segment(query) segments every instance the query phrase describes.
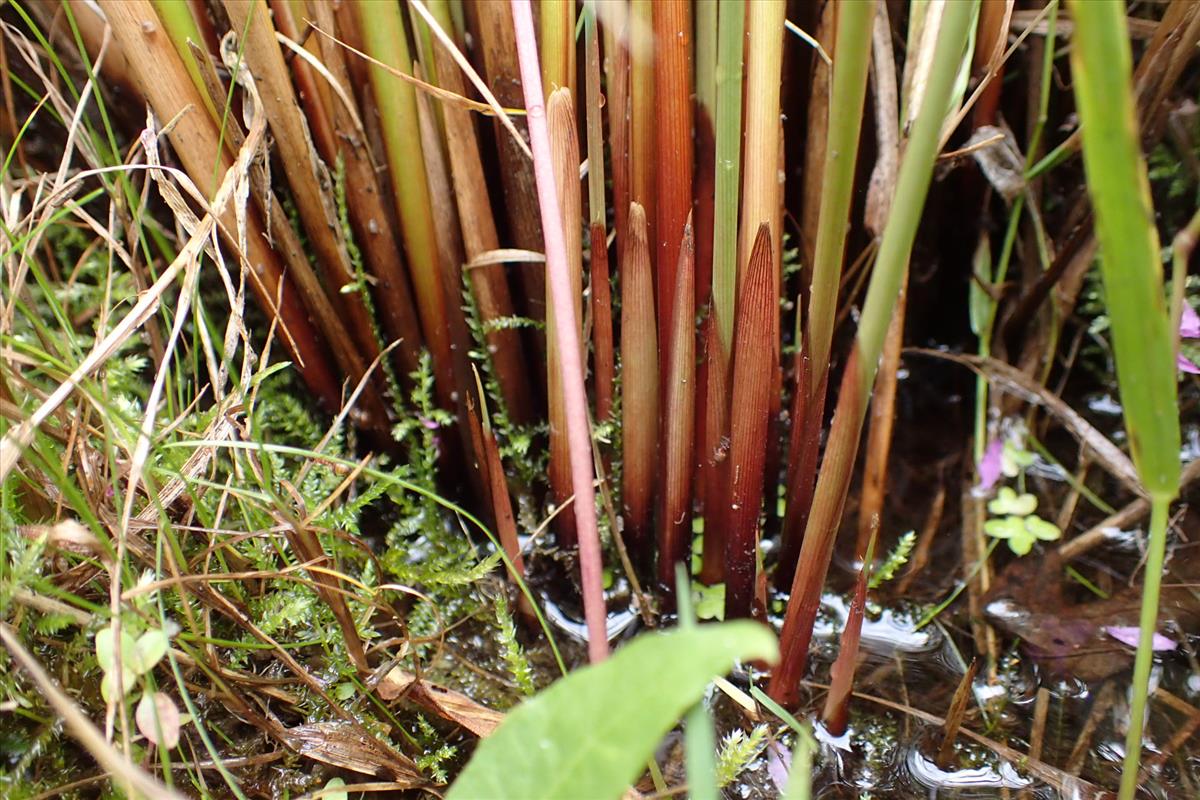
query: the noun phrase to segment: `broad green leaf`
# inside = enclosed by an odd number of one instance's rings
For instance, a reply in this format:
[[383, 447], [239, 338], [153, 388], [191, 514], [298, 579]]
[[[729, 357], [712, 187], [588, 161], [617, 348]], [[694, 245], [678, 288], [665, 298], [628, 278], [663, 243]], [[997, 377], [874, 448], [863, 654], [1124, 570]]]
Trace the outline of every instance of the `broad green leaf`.
[[1145, 163], [1141, 150], [1131, 76], [1132, 60], [1123, 2], [1108, 0], [1104, 2], [1073, 2], [1071, 7], [1075, 31], [1070, 52], [1075, 99], [1082, 126], [1083, 156], [1088, 189], [1093, 205], [1106, 304], [1111, 323], [1116, 369], [1132, 458], [1148, 494], [1172, 499], [1178, 491], [1180, 468], [1180, 433], [1173, 340], [1164, 294], [1159, 240]]
[[[100, 686], [102, 699], [106, 702], [112, 702], [118, 699], [116, 679], [117, 671], [105, 671]], [[137, 675], [127, 667], [123, 666], [121, 670], [121, 685], [122, 695], [127, 694], [136, 687]]]
[[136, 644], [136, 662], [130, 665], [139, 675], [149, 672], [166, 654], [169, 642], [166, 633], [158, 628], [147, 631], [140, 636]]
[[688, 708], [699, 700], [712, 677], [727, 671], [739, 659], [776, 660], [779, 651], [772, 632], [756, 623], [742, 621], [669, 632], [645, 634], [619, 651], [609, 660], [573, 673], [511, 712], [497, 731], [482, 742], [447, 796], [448, 800], [537, 800], [541, 798], [584, 798], [598, 800], [619, 798], [641, 771], [657, 744]]
[[[103, 671], [107, 673], [114, 671], [116, 667], [115, 649], [113, 645], [113, 628], [105, 626], [95, 634], [95, 648], [98, 662]], [[136, 642], [128, 632], [123, 629], [120, 636], [121, 644], [121, 661], [123, 670], [132, 670], [138, 661]]]
[[1030, 452], [1011, 440], [1007, 440], [1004, 444], [1002, 454], [1002, 471], [1008, 477], [1012, 478], [1020, 474], [1021, 470], [1030, 466], [1034, 463], [1034, 454]]

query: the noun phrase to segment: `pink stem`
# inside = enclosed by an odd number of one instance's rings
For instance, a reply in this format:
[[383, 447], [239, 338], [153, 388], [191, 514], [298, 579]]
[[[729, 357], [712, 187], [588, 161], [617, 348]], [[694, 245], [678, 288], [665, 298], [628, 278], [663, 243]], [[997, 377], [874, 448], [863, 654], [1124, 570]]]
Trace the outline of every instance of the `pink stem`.
[[567, 264], [568, 260], [553, 168], [530, 0], [512, 0], [512, 11], [543, 230], [547, 267], [553, 304], [567, 426], [584, 607], [588, 634], [589, 660], [595, 664], [608, 657], [607, 616], [602, 584], [602, 563], [595, 511], [593, 462], [579, 337], [573, 322], [575, 315]]

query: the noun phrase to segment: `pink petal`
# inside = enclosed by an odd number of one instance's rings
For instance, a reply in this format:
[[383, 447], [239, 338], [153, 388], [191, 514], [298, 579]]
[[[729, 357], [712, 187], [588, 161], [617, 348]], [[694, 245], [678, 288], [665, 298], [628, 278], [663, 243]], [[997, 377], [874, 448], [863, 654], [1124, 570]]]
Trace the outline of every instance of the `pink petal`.
[[1191, 374], [1200, 374], [1200, 366], [1198, 366], [1186, 357], [1180, 354], [1181, 355], [1177, 355], [1177, 367], [1180, 371]]
[[988, 445], [983, 457], [978, 465], [979, 483], [975, 489], [985, 492], [991, 489], [1002, 475], [1003, 440], [998, 438], [992, 440]]
[[1179, 332], [1179, 337], [1184, 338], [1193, 339], [1200, 338], [1200, 317], [1188, 302], [1184, 301], [1181, 308], [1181, 312]]
[[[1138, 644], [1140, 633], [1139, 627], [1134, 626], [1106, 626], [1102, 629], [1111, 637], [1124, 644], [1136, 648]], [[1152, 651], [1172, 651], [1176, 649], [1177, 643], [1165, 635], [1155, 632], [1152, 638]]]
[[781, 744], [773, 741], [768, 745], [767, 771], [781, 796], [786, 792], [792, 757], [788, 748]]

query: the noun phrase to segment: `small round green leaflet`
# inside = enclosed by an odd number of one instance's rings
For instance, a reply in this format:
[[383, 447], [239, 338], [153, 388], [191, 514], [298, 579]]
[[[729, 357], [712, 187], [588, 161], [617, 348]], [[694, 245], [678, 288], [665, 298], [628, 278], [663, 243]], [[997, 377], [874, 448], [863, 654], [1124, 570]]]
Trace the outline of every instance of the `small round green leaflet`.
[[470, 762], [447, 794], [447, 800], [534, 800], [556, 798], [585, 798], [596, 800], [618, 799], [642, 770], [657, 744], [690, 706], [695, 705], [714, 676], [725, 673], [736, 660], [759, 659], [775, 661], [779, 653], [773, 633], [757, 623], [741, 621], [643, 635], [603, 663], [576, 671], [512, 711], [494, 734], [481, 742]]

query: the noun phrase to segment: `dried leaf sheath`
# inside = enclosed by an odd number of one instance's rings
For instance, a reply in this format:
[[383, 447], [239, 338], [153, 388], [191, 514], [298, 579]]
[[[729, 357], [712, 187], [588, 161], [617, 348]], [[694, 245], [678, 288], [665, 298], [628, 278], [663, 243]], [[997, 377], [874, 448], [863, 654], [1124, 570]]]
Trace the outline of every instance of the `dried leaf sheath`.
[[300, 219], [324, 275], [326, 292], [341, 314], [365, 363], [369, 363], [379, 352], [369, 311], [359, 292], [343, 292], [342, 288], [354, 282], [355, 278], [330, 195], [321, 188], [330, 183], [329, 174], [317, 156], [271, 22], [271, 16], [264, 1], [250, 2], [226, 2], [225, 7], [234, 30], [244, 32], [245, 39], [243, 51], [248, 67], [259, 86], [263, 104]]
[[621, 356], [623, 399], [622, 411], [623, 495], [627, 541], [636, 550], [644, 552], [652, 514], [656, 464], [658, 417], [658, 351], [654, 312], [654, 299], [645, 211], [638, 203], [631, 203], [629, 215], [629, 237], [622, 259], [623, 293], [621, 335]]
[[869, 562], [862, 565], [856, 582], [854, 594], [840, 642], [838, 655], [831, 669], [830, 688], [822, 714], [823, 721], [834, 736], [840, 736], [846, 731], [849, 702], [852, 690], [859, 650], [870, 570]]
[[750, 257], [738, 307], [736, 330], [730, 428], [730, 482], [725, 555], [726, 566], [726, 618], [745, 617], [751, 614], [755, 588], [758, 523], [762, 500], [771, 387], [774, 375], [774, 349], [770, 344], [776, 338], [773, 252], [769, 228], [764, 222], [759, 228]]
[[[294, 283], [284, 277], [278, 255], [270, 249], [258, 215], [250, 214], [251, 227], [247, 235], [248, 251], [244, 254], [253, 268], [251, 284], [264, 308], [275, 310], [285, 334], [281, 337], [300, 366], [300, 374], [311, 389], [331, 408], [337, 408], [340, 399], [339, 382], [310, 321]], [[107, 11], [116, 41], [125, 52], [155, 53], [154, 58], [129, 59], [132, 77], [159, 117], [164, 120], [174, 119], [189, 103], [198, 108], [203, 107], [202, 95], [198, 92], [159, 24], [153, 7], [145, 0], [117, 4]], [[214, 124], [205, 114], [182, 114], [169, 137], [179, 158], [200, 189], [210, 194], [215, 189], [213, 159], [218, 152], [218, 134]], [[232, 210], [222, 218], [226, 231], [237, 231], [237, 225]], [[232, 163], [222, 155], [222, 171]]]
[[[582, 342], [582, 270], [581, 191], [579, 177], [579, 146], [575, 128], [574, 106], [569, 88], [560, 88], [551, 92], [547, 106], [547, 119], [565, 243], [575, 319], [573, 323]], [[555, 328], [554, 306], [547, 296], [547, 314], [548, 370], [547, 375], [550, 434], [549, 478], [556, 505], [567, 502], [572, 493], [571, 473], [566, 428], [566, 411], [562, 404], [562, 376], [559, 371], [558, 344]], [[556, 517], [555, 524], [561, 546], [572, 547], [576, 540], [574, 514], [561, 514]]]
[[[498, 249], [500, 244], [493, 215], [473, 119], [466, 109], [450, 104], [443, 104], [442, 111], [445, 124], [446, 141], [466, 258], [470, 261], [483, 253]], [[487, 331], [486, 338], [495, 376], [511, 418], [521, 424], [532, 419], [532, 406], [518, 331], [513, 328]], [[469, 269], [467, 275], [481, 318], [484, 322], [513, 314], [504, 264], [496, 264]], [[434, 44], [439, 86], [460, 94], [465, 93], [465, 84], [460, 69], [441, 43]], [[433, 8], [444, 28], [450, 23], [448, 11], [444, 4], [434, 4]]]
[[673, 587], [676, 564], [686, 560], [689, 550], [691, 524], [696, 385], [694, 302], [694, 238], [690, 216], [684, 227], [676, 276], [673, 322], [668, 345], [669, 355], [663, 414], [665, 478], [662, 511], [658, 520], [658, 579], [661, 587], [670, 592]]

